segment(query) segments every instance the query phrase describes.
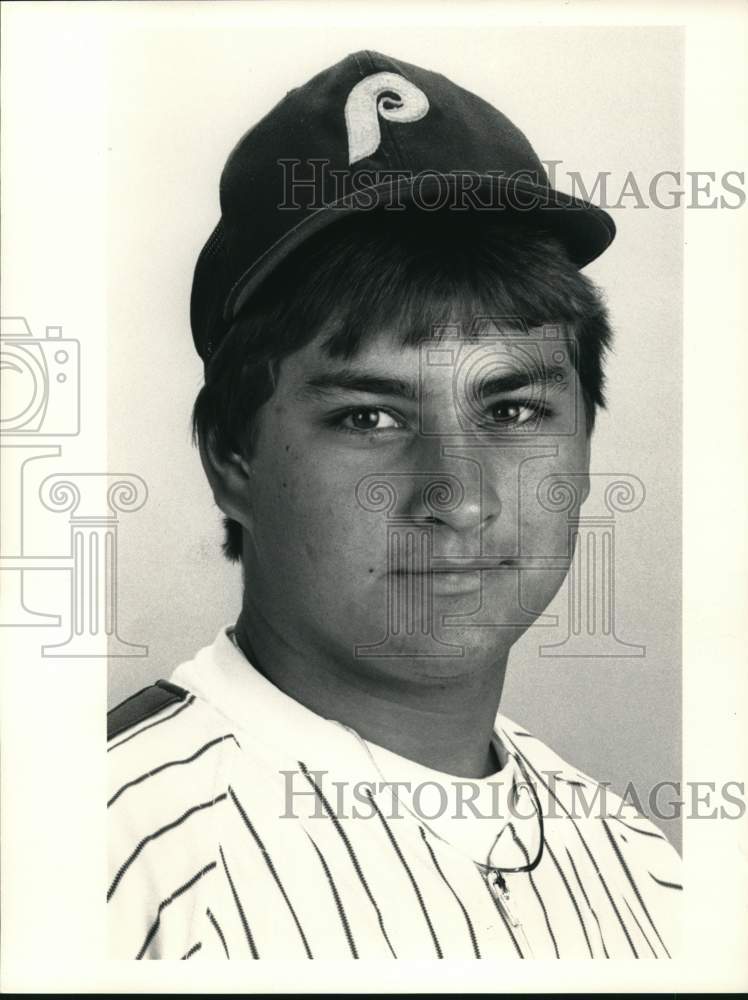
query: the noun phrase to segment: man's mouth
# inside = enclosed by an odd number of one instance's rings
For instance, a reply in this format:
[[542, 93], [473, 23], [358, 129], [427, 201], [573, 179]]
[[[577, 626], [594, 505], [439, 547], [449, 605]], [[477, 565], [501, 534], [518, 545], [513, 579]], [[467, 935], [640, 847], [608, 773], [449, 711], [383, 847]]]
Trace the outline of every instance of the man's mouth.
[[568, 560], [558, 556], [531, 556], [502, 557], [494, 555], [478, 556], [433, 556], [427, 560], [408, 559], [388, 568], [389, 585], [393, 587], [392, 596], [397, 600], [403, 599], [422, 600], [429, 592], [435, 596], [462, 596], [479, 594], [483, 587], [489, 587], [510, 571], [528, 570], [555, 571], [568, 569]]
[[466, 561], [455, 565], [448, 560], [440, 567], [416, 567], [402, 568], [389, 574], [392, 586], [404, 597], [409, 593], [424, 593], [423, 587], [427, 585], [432, 593], [454, 595], [480, 592], [484, 574]]
[[568, 558], [559, 555], [547, 556], [529, 556], [525, 555], [510, 557], [502, 557], [490, 555], [478, 557], [432, 557], [430, 563], [430, 571], [435, 572], [468, 572], [513, 569], [540, 570], [568, 569]]
[[484, 571], [510, 568], [511, 560], [492, 557], [476, 557], [433, 557], [425, 564], [404, 564], [390, 569], [390, 577], [394, 585], [404, 596], [413, 587], [422, 588], [427, 581], [433, 594], [440, 595], [462, 595], [478, 593], [483, 586]]
[[424, 568], [424, 572], [443, 573], [467, 573], [508, 568], [513, 568], [513, 564], [516, 560], [505, 558], [498, 558], [494, 556], [486, 556], [482, 557], [432, 557], [429, 568]]

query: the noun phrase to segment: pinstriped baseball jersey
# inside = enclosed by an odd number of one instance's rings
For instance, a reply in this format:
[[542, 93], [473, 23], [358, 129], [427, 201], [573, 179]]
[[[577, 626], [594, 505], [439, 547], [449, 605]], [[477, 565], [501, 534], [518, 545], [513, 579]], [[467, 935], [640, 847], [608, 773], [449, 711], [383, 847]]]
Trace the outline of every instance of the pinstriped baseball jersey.
[[[170, 680], [186, 693], [115, 736], [109, 744], [109, 928], [112, 955], [133, 959], [630, 958], [667, 958], [677, 948], [677, 916], [681, 894], [678, 856], [660, 831], [628, 805], [565, 762], [533, 735], [499, 714], [494, 732], [505, 763], [498, 775], [472, 783], [480, 810], [459, 810], [448, 795], [449, 816], [418, 809], [418, 789], [393, 788], [389, 778], [400, 759], [365, 742], [340, 724], [320, 717], [281, 692], [249, 664], [223, 628], [213, 643], [177, 669]], [[458, 780], [402, 761], [401, 774], [433, 777], [431, 792]]]

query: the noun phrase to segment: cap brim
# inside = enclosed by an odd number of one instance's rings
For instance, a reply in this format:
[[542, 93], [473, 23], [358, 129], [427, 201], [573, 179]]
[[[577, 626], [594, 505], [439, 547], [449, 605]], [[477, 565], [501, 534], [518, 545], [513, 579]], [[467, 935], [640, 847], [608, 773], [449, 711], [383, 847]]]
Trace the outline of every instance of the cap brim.
[[[610, 215], [597, 206], [565, 193], [520, 179], [480, 174], [469, 190], [472, 201], [465, 201], [466, 192], [456, 192], [461, 174], [425, 174], [414, 178], [401, 179], [395, 186], [390, 181], [364, 188], [314, 211], [289, 230], [245, 271], [229, 292], [224, 308], [224, 316], [227, 321], [233, 320], [265, 278], [292, 252], [313, 235], [353, 213], [400, 205], [415, 204], [416, 184], [419, 201], [423, 200], [424, 211], [437, 211], [440, 205], [428, 201], [430, 194], [442, 194], [446, 188], [450, 194], [461, 194], [463, 201], [458, 210], [482, 212], [495, 219], [505, 212], [522, 215], [557, 236], [565, 247], [573, 263], [580, 269], [598, 257], [611, 244], [617, 229]], [[490, 196], [479, 204], [475, 204], [481, 194]]]

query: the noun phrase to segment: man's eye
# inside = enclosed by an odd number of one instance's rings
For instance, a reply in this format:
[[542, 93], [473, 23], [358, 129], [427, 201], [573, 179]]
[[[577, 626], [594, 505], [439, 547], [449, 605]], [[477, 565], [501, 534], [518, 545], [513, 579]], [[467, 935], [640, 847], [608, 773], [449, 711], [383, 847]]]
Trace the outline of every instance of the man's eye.
[[401, 423], [387, 411], [373, 407], [359, 407], [344, 414], [338, 425], [341, 429], [353, 432], [367, 432], [394, 429], [401, 427]]
[[491, 419], [494, 425], [503, 426], [519, 426], [534, 418], [542, 415], [538, 406], [521, 401], [505, 401], [493, 405], [490, 409]]

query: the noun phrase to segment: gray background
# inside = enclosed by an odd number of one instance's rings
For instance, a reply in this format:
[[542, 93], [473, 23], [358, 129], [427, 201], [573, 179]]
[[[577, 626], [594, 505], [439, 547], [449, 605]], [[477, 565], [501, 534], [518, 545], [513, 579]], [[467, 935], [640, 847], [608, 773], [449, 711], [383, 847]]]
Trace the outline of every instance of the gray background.
[[[661, 170], [682, 170], [682, 32], [676, 28], [651, 28], [464, 29], [362, 30], [234, 29], [229, 25], [196, 31], [184, 17], [120, 35], [111, 61], [108, 97], [109, 322], [108, 335], [108, 469], [142, 475], [149, 487], [148, 504], [120, 525], [118, 616], [122, 638], [149, 646], [148, 658], [110, 660], [110, 704], [157, 678], [166, 676], [236, 616], [241, 596], [240, 571], [220, 557], [221, 524], [189, 437], [189, 411], [201, 383], [201, 365], [192, 348], [187, 311], [194, 258], [218, 217], [217, 184], [221, 166], [237, 138], [291, 88], [352, 50], [369, 47], [436, 70], [493, 102], [527, 134], [541, 158], [560, 160], [558, 187], [568, 189], [563, 172], [577, 169], [589, 186], [599, 170], [608, 172], [613, 202], [631, 170], [645, 192], [650, 178]], [[638, 207], [630, 197], [613, 213], [619, 232], [612, 249], [586, 271], [607, 293], [616, 333], [615, 352], [609, 363], [609, 412], [601, 415], [593, 442], [593, 472], [635, 474], [647, 487], [646, 503], [617, 523], [616, 628], [621, 639], [646, 645], [645, 658], [540, 659], [537, 645], [561, 637], [531, 630], [514, 649], [501, 710], [536, 733], [578, 767], [622, 791], [631, 780], [643, 798], [657, 781], [679, 780], [681, 752], [681, 388], [682, 212]], [[679, 823], [660, 823], [679, 844]], [[563, 591], [549, 611], [564, 615]]]

